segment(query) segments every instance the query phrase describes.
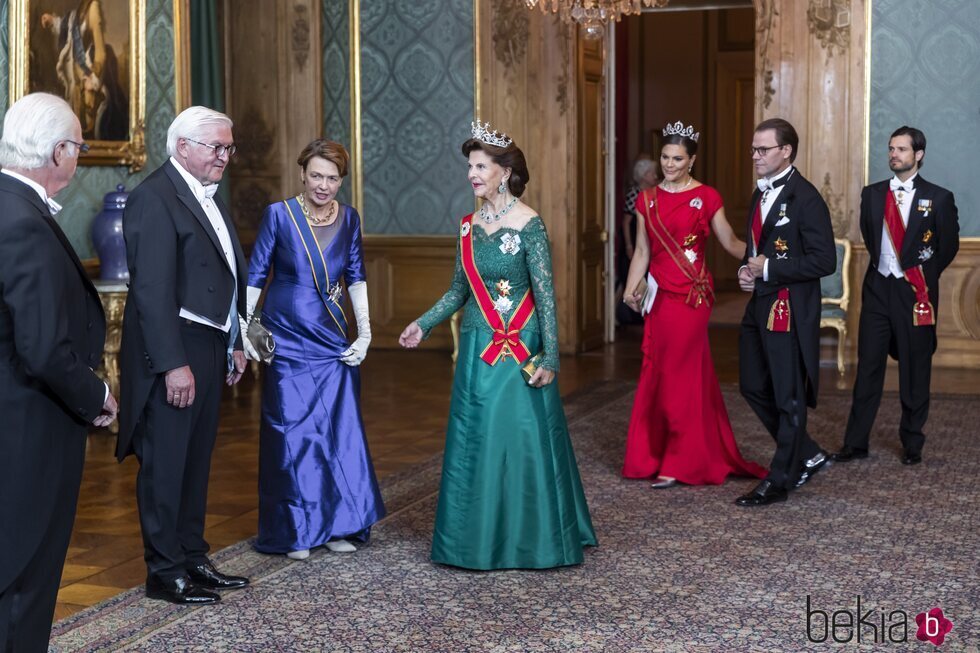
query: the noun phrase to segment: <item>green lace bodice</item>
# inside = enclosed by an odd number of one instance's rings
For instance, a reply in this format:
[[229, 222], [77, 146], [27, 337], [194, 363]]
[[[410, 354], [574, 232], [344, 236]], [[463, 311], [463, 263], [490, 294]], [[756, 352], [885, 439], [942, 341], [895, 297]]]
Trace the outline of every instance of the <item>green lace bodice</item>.
[[[474, 256], [484, 284], [493, 300], [499, 300], [498, 282], [505, 280], [509, 282], [512, 305], [504, 317], [506, 323], [526, 291], [530, 286], [535, 302], [535, 311], [521, 333], [540, 333], [544, 354], [540, 366], [554, 371], [559, 370], [558, 339], [550, 245], [544, 224], [540, 217], [535, 216], [520, 230], [502, 228], [489, 235], [476, 220], [471, 221]], [[468, 282], [460, 260], [458, 239], [454, 274], [449, 290], [424, 314], [417, 320], [426, 338], [433, 327], [451, 316], [465, 304], [465, 309], [461, 324], [461, 331], [479, 330], [485, 333], [489, 342], [492, 332], [470, 291]]]

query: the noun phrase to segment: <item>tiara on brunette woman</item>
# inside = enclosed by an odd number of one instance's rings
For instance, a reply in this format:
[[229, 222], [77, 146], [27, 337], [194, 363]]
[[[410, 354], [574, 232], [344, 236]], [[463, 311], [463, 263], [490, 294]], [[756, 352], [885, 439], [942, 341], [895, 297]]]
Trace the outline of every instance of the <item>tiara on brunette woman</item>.
[[472, 137], [486, 144], [497, 147], [504, 148], [508, 147], [513, 141], [506, 134], [495, 131], [490, 131], [490, 122], [482, 123], [478, 120], [471, 123], [471, 131]]
[[662, 136], [679, 135], [682, 137], [691, 139], [692, 141], [697, 142], [699, 138], [699, 132], [694, 132], [693, 126], [686, 126], [686, 128], [682, 122], [678, 121], [672, 124], [668, 123], [662, 131]]

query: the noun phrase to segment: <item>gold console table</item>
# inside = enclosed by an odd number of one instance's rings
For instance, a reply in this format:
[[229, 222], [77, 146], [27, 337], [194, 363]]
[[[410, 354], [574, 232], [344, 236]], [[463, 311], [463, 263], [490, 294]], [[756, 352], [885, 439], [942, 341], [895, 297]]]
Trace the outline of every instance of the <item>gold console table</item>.
[[[128, 291], [127, 282], [115, 280], [95, 280], [93, 282], [99, 294], [106, 316], [106, 338], [102, 365], [97, 372], [107, 383], [112, 394], [118, 401], [120, 397], [119, 390], [119, 380], [120, 374], [118, 357], [120, 348], [124, 310]], [[118, 419], [108, 429], [114, 433], [118, 433]]]

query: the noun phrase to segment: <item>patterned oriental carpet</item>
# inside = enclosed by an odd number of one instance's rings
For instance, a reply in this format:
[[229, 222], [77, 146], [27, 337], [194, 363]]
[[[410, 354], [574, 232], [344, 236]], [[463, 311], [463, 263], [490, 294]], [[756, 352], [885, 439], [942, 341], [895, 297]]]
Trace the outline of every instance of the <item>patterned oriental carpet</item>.
[[[846, 644], [847, 650], [933, 650], [933, 644], [917, 640], [916, 615], [938, 607], [952, 624], [941, 650], [976, 650], [980, 642], [978, 555], [980, 548], [980, 453], [976, 438], [980, 401], [941, 395], [933, 400], [924, 463], [908, 469], [899, 463], [898, 396], [887, 394], [880, 411], [869, 459], [827, 468], [786, 502], [758, 509], [740, 509], [731, 502], [754, 482], [736, 478], [721, 486], [652, 490], [647, 482], [622, 480], [618, 474], [634, 386], [628, 384], [606, 381], [574, 394], [565, 405], [600, 545], [587, 553], [582, 567], [544, 571], [469, 572], [435, 565], [428, 561], [440, 466], [439, 457], [386, 480], [382, 487], [391, 514], [375, 528], [371, 543], [355, 554], [332, 554], [320, 548], [302, 563], [254, 552], [246, 540], [214, 555], [223, 570], [252, 577], [250, 589], [226, 595], [221, 605], [193, 609], [147, 600], [139, 587], [57, 623], [51, 651], [288, 651], [401, 652], [674, 651], [758, 652], [819, 650]], [[723, 391], [744, 455], [767, 463], [773, 444], [733, 387]], [[826, 448], [838, 445], [851, 398], [827, 392], [811, 418], [811, 432]]]

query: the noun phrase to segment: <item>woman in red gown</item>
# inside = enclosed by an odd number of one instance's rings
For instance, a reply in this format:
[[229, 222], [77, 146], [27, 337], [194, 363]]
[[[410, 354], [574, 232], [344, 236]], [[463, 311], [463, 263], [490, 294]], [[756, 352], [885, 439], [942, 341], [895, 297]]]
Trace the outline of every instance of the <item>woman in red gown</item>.
[[634, 255], [626, 284], [625, 299], [630, 306], [639, 311], [644, 303], [644, 279], [649, 272], [657, 292], [646, 317], [642, 347], [643, 361], [627, 437], [623, 476], [627, 478], [653, 478], [653, 488], [669, 487], [678, 482], [691, 485], [720, 484], [730, 475], [765, 477], [766, 469], [744, 459], [738, 451], [711, 358], [707, 324], [714, 299], [712, 279], [705, 263], [706, 240], [712, 230], [727, 252], [740, 261], [745, 251], [745, 243], [736, 238], [725, 216], [719, 192], [695, 180], [690, 173], [696, 157], [698, 133], [678, 122], [665, 128], [660, 160], [664, 182], [638, 196], [635, 209], [646, 228], [638, 228]]

